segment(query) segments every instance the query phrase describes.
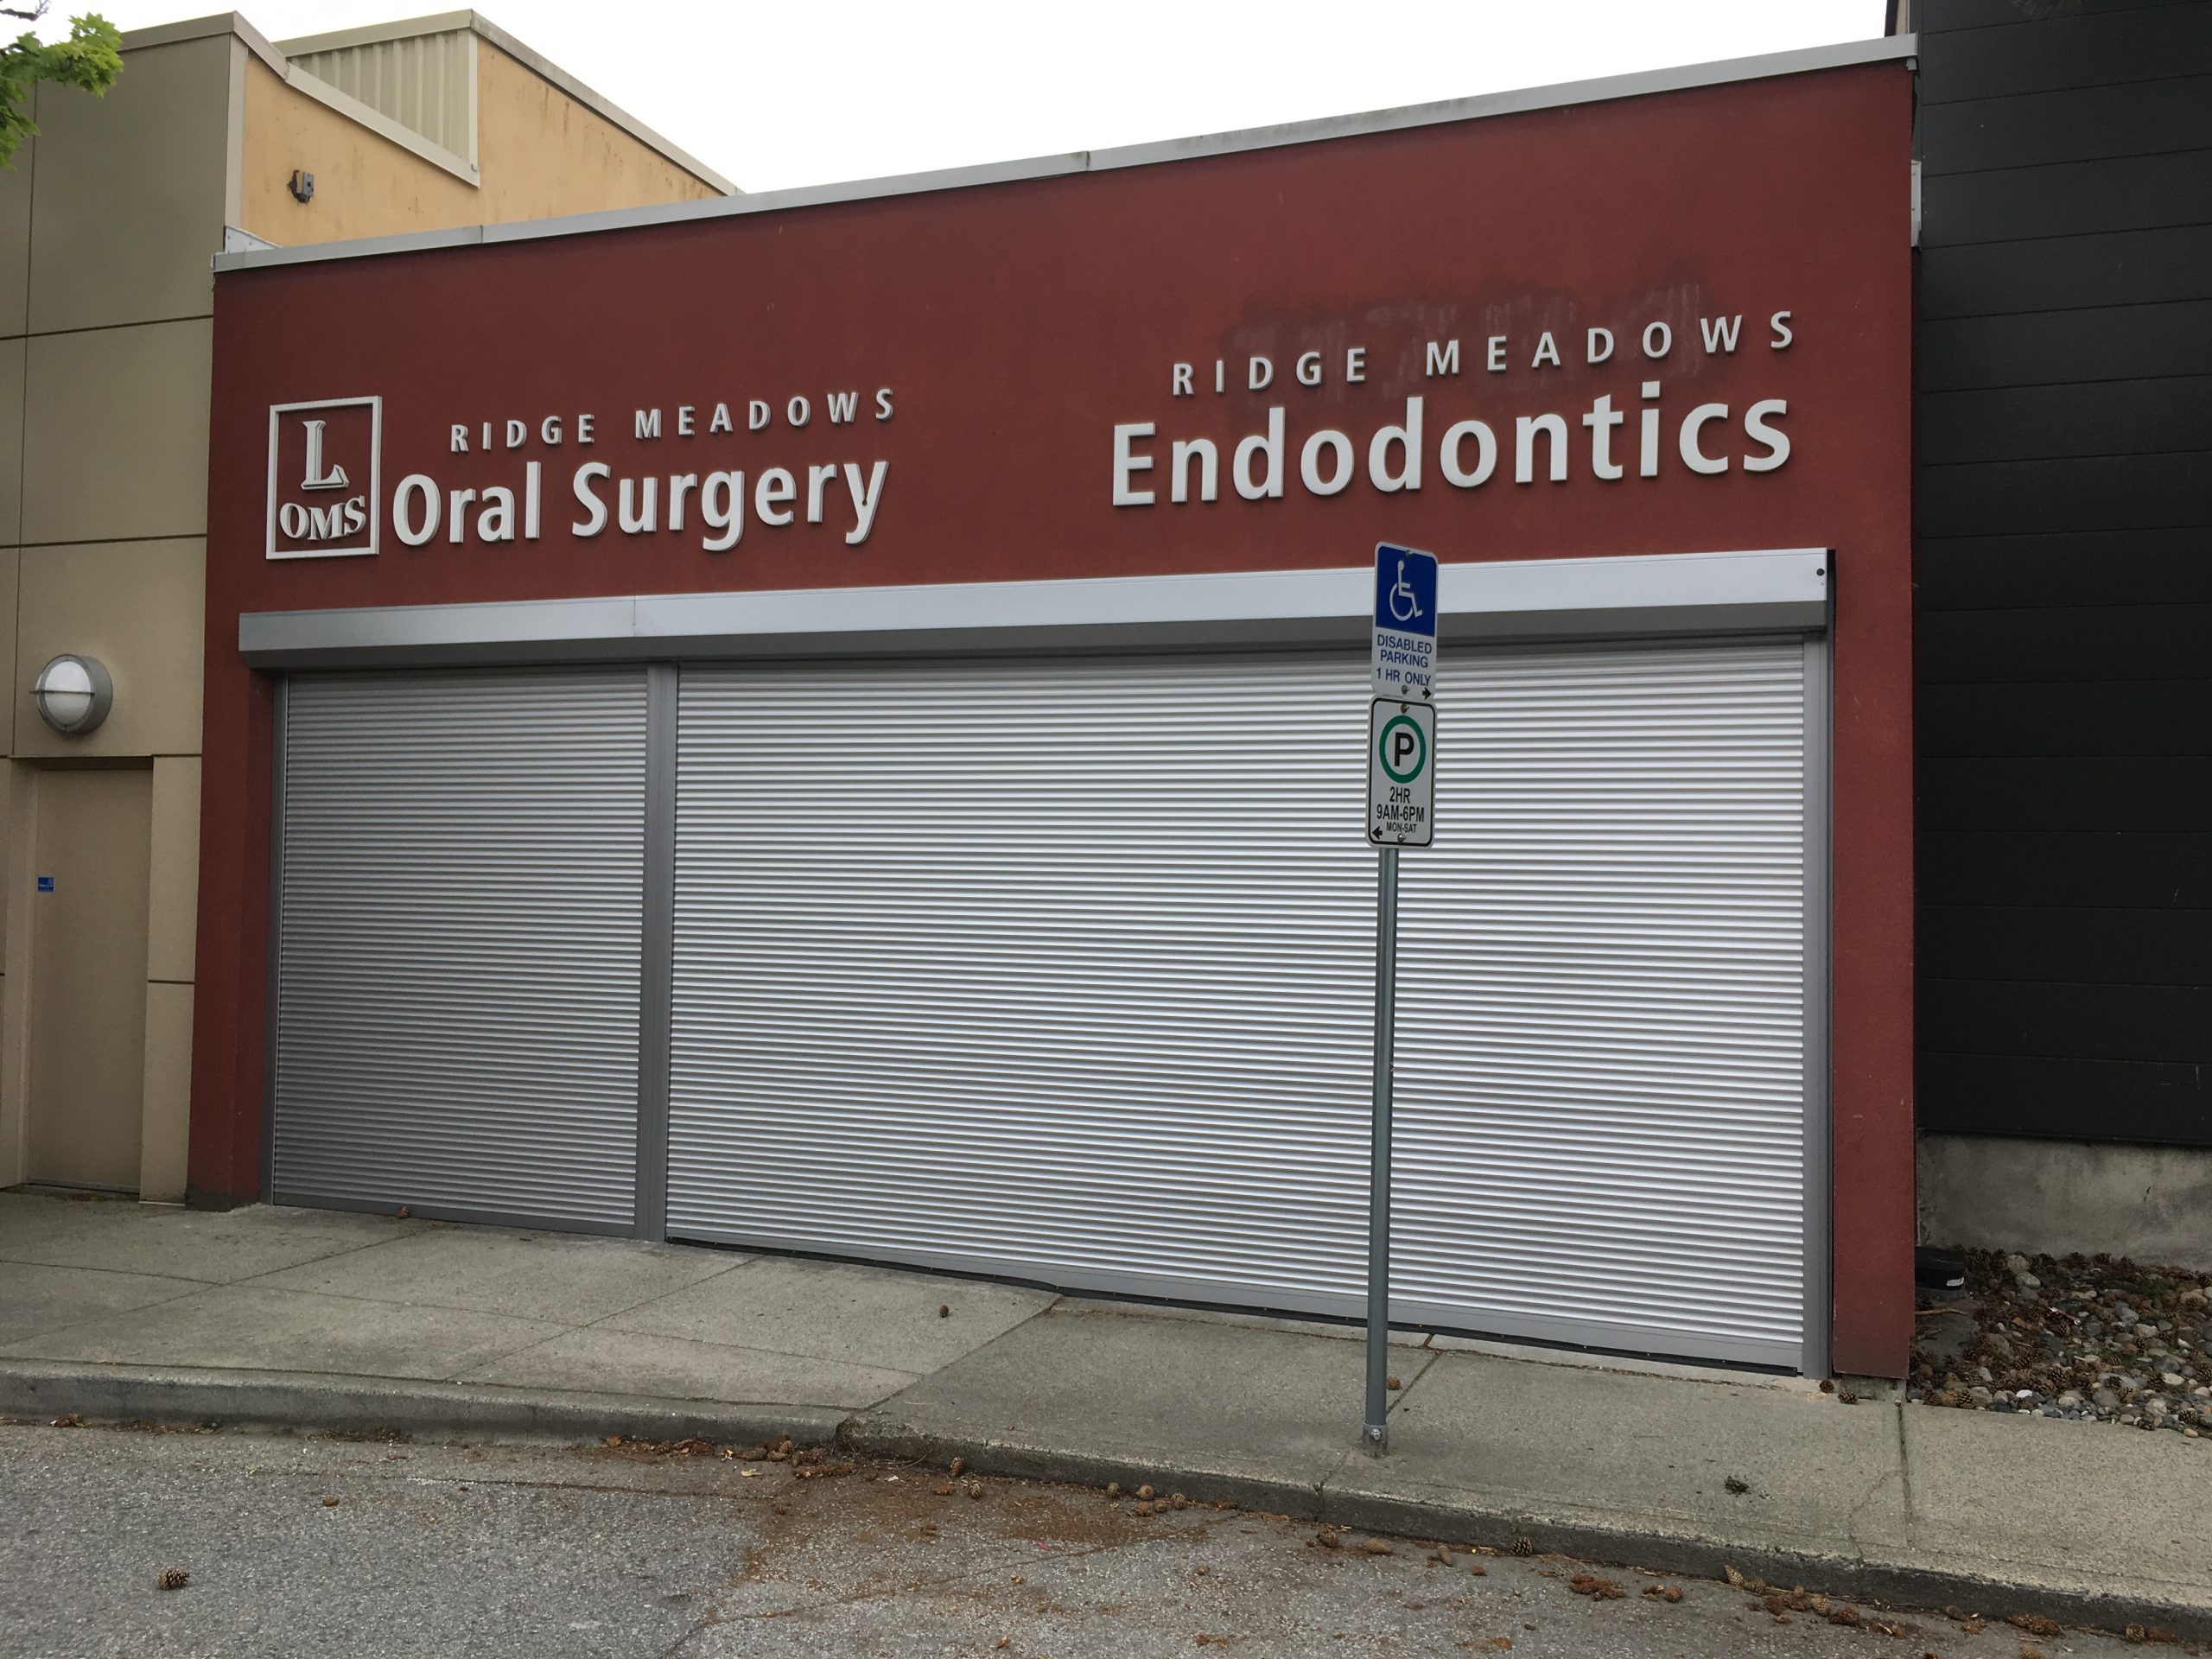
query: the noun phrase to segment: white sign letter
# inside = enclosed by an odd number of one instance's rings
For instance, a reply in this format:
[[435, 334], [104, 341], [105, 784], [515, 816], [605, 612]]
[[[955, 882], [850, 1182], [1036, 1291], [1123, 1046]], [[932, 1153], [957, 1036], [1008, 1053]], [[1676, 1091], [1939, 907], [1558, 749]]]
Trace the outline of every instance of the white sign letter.
[[[1325, 497], [1339, 493], [1347, 486], [1355, 469], [1353, 446], [1348, 436], [1341, 431], [1325, 429], [1313, 433], [1302, 447], [1300, 463], [1301, 481], [1312, 493]], [[1333, 474], [1325, 479], [1321, 472], [1320, 453], [1325, 448], [1334, 453]]]
[[580, 466], [572, 478], [572, 492], [577, 502], [586, 509], [588, 516], [585, 519], [572, 524], [572, 532], [578, 537], [592, 537], [602, 532], [607, 521], [607, 508], [590, 487], [593, 480], [608, 478], [612, 469], [607, 463], [589, 462]]
[[743, 471], [715, 471], [706, 474], [700, 493], [700, 511], [702, 522], [710, 530], [721, 533], [702, 538], [702, 548], [711, 552], [727, 551], [737, 543], [742, 536], [746, 481]]
[[771, 467], [760, 472], [756, 480], [753, 505], [756, 516], [766, 524], [780, 527], [791, 524], [794, 515], [785, 505], [796, 498], [796, 481], [791, 472], [780, 467]]
[[[1240, 442], [1232, 459], [1232, 480], [1238, 494], [1246, 500], [1283, 496], [1285, 411], [1280, 405], [1269, 409], [1267, 434], [1249, 435]], [[1254, 461], [1264, 461], [1264, 476], [1254, 478]]]
[[1613, 409], [1610, 393], [1596, 398], [1589, 411], [1581, 416], [1581, 423], [1591, 431], [1592, 473], [1601, 480], [1618, 480], [1624, 476], [1624, 468], [1611, 458], [1611, 442], [1613, 429], [1624, 423], [1624, 413]]
[[[423, 546], [435, 537], [439, 527], [442, 506], [441, 495], [433, 479], [420, 474], [404, 477], [395, 491], [392, 511], [393, 531], [403, 543], [410, 546]], [[410, 505], [410, 498], [420, 496], [425, 515], [419, 525], [411, 518]]]
[[1766, 472], [1779, 468], [1790, 455], [1789, 438], [1769, 422], [1769, 416], [1778, 418], [1787, 413], [1787, 403], [1781, 399], [1767, 399], [1755, 404], [1747, 411], [1745, 423], [1746, 436], [1766, 446], [1770, 453], [1763, 456], [1745, 456], [1743, 464], [1746, 472]]
[[1217, 448], [1211, 440], [1201, 438], [1186, 442], [1176, 440], [1172, 448], [1171, 501], [1180, 505], [1189, 499], [1189, 474], [1191, 463], [1194, 458], [1198, 461], [1200, 500], [1211, 503], [1217, 499], [1218, 459]]
[[1524, 484], [1534, 482], [1534, 447], [1535, 435], [1540, 432], [1548, 435], [1548, 472], [1551, 481], [1565, 481], [1567, 470], [1567, 431], [1563, 419], [1556, 414], [1548, 413], [1535, 416], [1521, 416], [1516, 421], [1516, 482]]
[[1726, 404], [1708, 403], [1696, 406], [1683, 421], [1678, 435], [1678, 450], [1683, 463], [1694, 472], [1706, 474], [1719, 474], [1728, 470], [1729, 462], [1726, 458], [1709, 459], [1702, 453], [1698, 442], [1702, 427], [1712, 420], [1726, 418], [1729, 410]]
[[[1492, 473], [1497, 459], [1497, 443], [1491, 429], [1484, 422], [1472, 419], [1456, 423], [1446, 432], [1440, 448], [1440, 463], [1446, 480], [1457, 487], [1466, 488], [1482, 485]], [[1478, 460], [1472, 470], [1463, 468], [1459, 461], [1464, 440], [1471, 436], [1477, 441]]]
[[1132, 440], [1153, 437], [1155, 424], [1146, 422], [1116, 424], [1113, 429], [1113, 463], [1111, 503], [1115, 507], [1153, 505], [1154, 499], [1154, 491], [1133, 487], [1131, 480], [1135, 472], [1152, 469], [1154, 462], [1150, 456], [1135, 454], [1131, 448]]
[[[1418, 491], [1421, 487], [1423, 436], [1424, 398], [1412, 396], [1407, 399], [1404, 425], [1382, 427], [1373, 436], [1369, 448], [1369, 473], [1373, 486], [1381, 492]], [[1393, 474], [1387, 467], [1389, 448], [1395, 443], [1401, 447], [1403, 457], [1402, 467]]]
[[851, 462], [844, 465], [845, 483], [855, 510], [856, 526], [844, 537], [848, 545], [858, 545], [868, 538], [880, 504], [881, 491], [887, 477], [888, 461], [880, 460], [874, 463], [870, 479], [863, 490], [858, 467]]

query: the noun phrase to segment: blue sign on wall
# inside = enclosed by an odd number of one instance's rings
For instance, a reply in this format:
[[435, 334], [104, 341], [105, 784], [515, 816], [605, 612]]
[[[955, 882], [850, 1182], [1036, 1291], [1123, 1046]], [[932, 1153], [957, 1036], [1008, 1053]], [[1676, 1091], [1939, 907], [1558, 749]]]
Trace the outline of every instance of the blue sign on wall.
[[49, 874], [41, 874], [36, 877], [36, 890], [41, 893], [53, 893], [55, 889], [54, 877]]

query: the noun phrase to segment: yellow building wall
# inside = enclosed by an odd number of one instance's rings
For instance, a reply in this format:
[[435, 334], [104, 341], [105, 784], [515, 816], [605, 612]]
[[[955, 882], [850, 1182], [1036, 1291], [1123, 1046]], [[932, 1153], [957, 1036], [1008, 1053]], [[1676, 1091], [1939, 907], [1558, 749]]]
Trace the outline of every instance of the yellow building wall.
[[[481, 183], [475, 185], [367, 130], [285, 82], [257, 57], [247, 63], [241, 229], [280, 245], [295, 245], [711, 198], [721, 194], [486, 41], [478, 41], [478, 162]], [[288, 184], [296, 169], [315, 175], [315, 195], [305, 205], [294, 200]]]

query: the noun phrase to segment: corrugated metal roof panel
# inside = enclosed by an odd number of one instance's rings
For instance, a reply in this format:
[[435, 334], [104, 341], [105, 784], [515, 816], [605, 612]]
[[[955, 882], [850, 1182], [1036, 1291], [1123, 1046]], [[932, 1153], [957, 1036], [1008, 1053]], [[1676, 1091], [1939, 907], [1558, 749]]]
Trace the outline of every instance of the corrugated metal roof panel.
[[477, 159], [476, 120], [476, 35], [466, 28], [376, 41], [292, 54], [294, 67], [357, 99], [415, 133], [474, 164]]

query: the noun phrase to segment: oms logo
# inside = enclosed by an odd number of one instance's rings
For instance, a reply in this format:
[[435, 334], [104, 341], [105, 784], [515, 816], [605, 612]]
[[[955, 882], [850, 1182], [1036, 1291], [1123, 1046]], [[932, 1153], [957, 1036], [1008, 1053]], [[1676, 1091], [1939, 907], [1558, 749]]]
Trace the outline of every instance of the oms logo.
[[272, 560], [376, 555], [380, 547], [381, 397], [368, 397], [272, 405], [270, 413], [267, 556]]

